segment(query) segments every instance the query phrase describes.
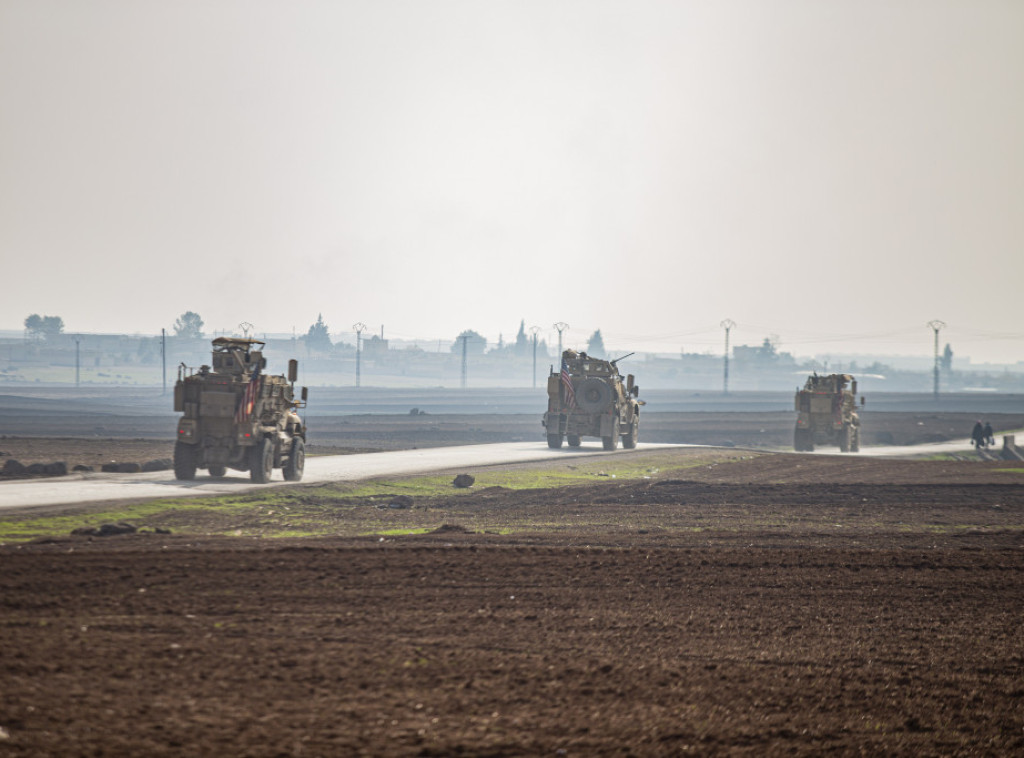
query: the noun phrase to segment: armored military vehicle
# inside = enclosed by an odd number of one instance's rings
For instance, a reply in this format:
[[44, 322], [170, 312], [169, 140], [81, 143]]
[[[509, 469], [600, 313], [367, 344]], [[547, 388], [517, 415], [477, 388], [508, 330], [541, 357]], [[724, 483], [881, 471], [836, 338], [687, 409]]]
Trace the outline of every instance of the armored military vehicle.
[[834, 374], [820, 377], [815, 373], [807, 379], [803, 389], [798, 389], [795, 398], [795, 409], [798, 413], [794, 437], [794, 447], [796, 451], [813, 451], [815, 444], [825, 444], [838, 445], [841, 452], [858, 452], [860, 425], [856, 402], [857, 382], [852, 376], [845, 374]]
[[298, 362], [289, 360], [288, 377], [262, 374], [267, 362], [262, 353], [265, 342], [252, 339], [220, 337], [212, 341], [212, 367], [204, 365], [197, 369], [180, 365], [174, 392], [174, 410], [183, 414], [178, 424], [174, 456], [174, 473], [179, 480], [194, 480], [197, 469], [207, 469], [212, 477], [223, 477], [228, 468], [248, 472], [254, 483], [268, 483], [274, 468], [282, 468], [285, 481], [299, 481], [304, 469], [306, 427], [296, 411], [306, 405], [307, 389], [303, 386], [299, 400], [294, 399], [294, 383], [297, 379]]
[[552, 370], [547, 382], [548, 408], [542, 419], [549, 448], [561, 448], [564, 438], [570, 447], [579, 447], [583, 436], [601, 437], [605, 450], [616, 450], [621, 435], [623, 447], [629, 449], [635, 448], [638, 440], [639, 408], [644, 403], [638, 399], [639, 389], [632, 374], [623, 379], [617, 368], [617, 361], [629, 356], [610, 361], [593, 358], [582, 352], [567, 350], [562, 353], [561, 370], [557, 374]]

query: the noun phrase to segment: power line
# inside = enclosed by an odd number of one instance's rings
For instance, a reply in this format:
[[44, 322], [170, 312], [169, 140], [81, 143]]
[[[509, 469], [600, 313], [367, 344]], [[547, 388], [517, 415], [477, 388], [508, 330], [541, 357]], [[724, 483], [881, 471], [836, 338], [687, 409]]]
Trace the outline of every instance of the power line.
[[736, 326], [736, 323], [730, 319], [724, 319], [720, 325], [725, 331], [724, 371], [723, 380], [723, 394], [728, 395], [729, 373], [729, 339], [731, 329]]
[[533, 380], [532, 385], [535, 390], [537, 386], [536, 366], [537, 344], [537, 334], [541, 331], [541, 327], [537, 326], [532, 326], [530, 330], [532, 334], [533, 360]]
[[357, 322], [352, 328], [357, 337], [356, 354], [356, 386], [357, 388], [361, 386], [361, 333], [367, 328], [366, 325], [361, 322]]
[[459, 336], [462, 342], [461, 351], [461, 368], [460, 385], [462, 389], [467, 389], [467, 346], [469, 334]]
[[939, 391], [939, 331], [947, 325], [939, 320], [933, 320], [927, 323], [934, 332], [934, 397], [938, 401]]
[[558, 332], [558, 357], [559, 363], [561, 363], [563, 350], [563, 340], [562, 338], [563, 332], [569, 329], [569, 324], [562, 322], [556, 322], [553, 326]]

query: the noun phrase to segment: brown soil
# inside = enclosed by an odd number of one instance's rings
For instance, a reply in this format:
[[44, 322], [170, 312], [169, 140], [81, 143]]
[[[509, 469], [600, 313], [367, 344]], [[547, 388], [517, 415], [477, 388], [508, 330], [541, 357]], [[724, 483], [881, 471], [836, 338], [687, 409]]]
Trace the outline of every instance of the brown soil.
[[[145, 534], [97, 539], [66, 537], [0, 550], [0, 755], [562, 755], [797, 754], [1007, 755], [1024, 751], [1024, 581], [1024, 493], [1018, 464], [880, 461], [863, 458], [736, 454], [651, 479], [536, 491], [488, 490], [426, 501], [407, 511], [382, 510], [368, 503], [334, 513], [336, 519], [380, 518], [381, 529], [434, 523], [434, 533], [417, 536], [273, 540]], [[297, 488], [309, 508], [317, 505], [322, 489]], [[319, 506], [335, 508], [325, 493]]]

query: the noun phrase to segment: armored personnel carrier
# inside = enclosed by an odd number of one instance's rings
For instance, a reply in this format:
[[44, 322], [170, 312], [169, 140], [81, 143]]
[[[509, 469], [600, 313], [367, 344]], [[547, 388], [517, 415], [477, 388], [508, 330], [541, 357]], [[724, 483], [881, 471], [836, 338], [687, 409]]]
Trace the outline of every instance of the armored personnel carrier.
[[819, 376], [815, 373], [807, 379], [803, 389], [798, 389], [795, 398], [795, 409], [798, 413], [794, 436], [794, 450], [799, 451], [813, 451], [815, 444], [838, 445], [841, 452], [859, 452], [860, 422], [856, 402], [857, 382], [851, 375], [841, 374]]
[[559, 373], [552, 372], [548, 378], [547, 389], [549, 398], [548, 409], [542, 420], [549, 448], [560, 448], [566, 439], [570, 447], [579, 447], [583, 436], [600, 437], [605, 450], [616, 450], [621, 436], [623, 448], [634, 449], [638, 442], [639, 407], [645, 403], [638, 399], [639, 389], [632, 374], [623, 379], [617, 368], [617, 361], [629, 356], [610, 361], [593, 358], [582, 352], [567, 350], [562, 353], [561, 369]]
[[303, 386], [299, 400], [294, 399], [294, 384], [297, 378], [298, 361], [289, 360], [288, 377], [262, 374], [267, 362], [261, 353], [265, 343], [254, 339], [219, 337], [212, 341], [212, 366], [203, 365], [196, 370], [181, 364], [174, 392], [174, 410], [183, 414], [178, 424], [174, 456], [174, 473], [179, 480], [194, 480], [197, 469], [206, 469], [212, 477], [223, 477], [228, 469], [248, 471], [253, 483], [269, 482], [274, 468], [282, 469], [285, 481], [299, 481], [304, 469], [306, 427], [296, 411], [306, 405], [307, 389]]

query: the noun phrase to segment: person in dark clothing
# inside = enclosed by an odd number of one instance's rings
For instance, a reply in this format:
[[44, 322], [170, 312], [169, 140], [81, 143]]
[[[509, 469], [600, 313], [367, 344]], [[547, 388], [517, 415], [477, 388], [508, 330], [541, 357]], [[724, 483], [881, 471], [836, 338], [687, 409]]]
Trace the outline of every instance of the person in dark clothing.
[[983, 424], [979, 419], [974, 426], [971, 435], [972, 443], [979, 449], [984, 447], [986, 443], [986, 439]]
[[995, 442], [994, 436], [994, 432], [990, 422], [985, 422], [983, 433], [988, 445], [994, 446]]

